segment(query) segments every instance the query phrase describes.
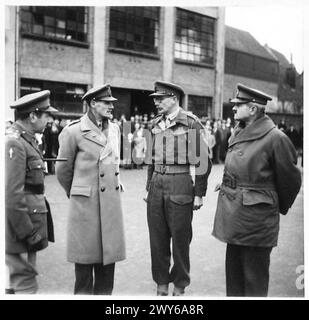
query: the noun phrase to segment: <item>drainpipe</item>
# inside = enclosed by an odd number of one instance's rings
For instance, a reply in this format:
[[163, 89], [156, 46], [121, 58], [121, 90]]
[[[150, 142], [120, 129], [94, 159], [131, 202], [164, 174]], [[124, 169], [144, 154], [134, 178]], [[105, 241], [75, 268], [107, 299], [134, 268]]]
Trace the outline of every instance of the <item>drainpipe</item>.
[[16, 6], [15, 15], [15, 71], [14, 69], [15, 77], [15, 90], [14, 94], [16, 100], [17, 99], [19, 95], [19, 38], [20, 18], [20, 11], [19, 6]]

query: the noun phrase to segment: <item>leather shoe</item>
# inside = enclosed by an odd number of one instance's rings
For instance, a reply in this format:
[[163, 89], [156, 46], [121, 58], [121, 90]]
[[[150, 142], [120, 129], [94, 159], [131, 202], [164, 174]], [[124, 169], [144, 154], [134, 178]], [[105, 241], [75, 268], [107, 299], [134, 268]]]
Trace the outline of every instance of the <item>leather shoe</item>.
[[183, 296], [185, 292], [184, 288], [176, 287], [176, 285], [173, 292], [173, 296]]
[[163, 285], [158, 285], [157, 288], [157, 296], [168, 296], [168, 284], [161, 284]]

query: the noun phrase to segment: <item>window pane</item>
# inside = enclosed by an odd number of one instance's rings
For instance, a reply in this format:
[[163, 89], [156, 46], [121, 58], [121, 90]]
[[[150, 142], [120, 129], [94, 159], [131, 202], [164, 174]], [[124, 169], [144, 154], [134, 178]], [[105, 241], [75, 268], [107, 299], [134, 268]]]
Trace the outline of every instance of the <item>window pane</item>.
[[47, 26], [55, 26], [55, 19], [54, 17], [46, 16], [44, 18], [44, 25]]
[[33, 25], [33, 33], [38, 34], [43, 34], [43, 26], [41, 25]]
[[22, 22], [29, 23], [31, 23], [31, 19], [32, 15], [30, 12], [22, 11], [21, 12], [21, 18]]
[[54, 37], [55, 35], [55, 28], [53, 27], [46, 27], [45, 30], [45, 35], [50, 37]]
[[57, 28], [60, 28], [65, 29], [66, 25], [66, 22], [63, 20], [58, 20], [57, 18], [56, 22]]

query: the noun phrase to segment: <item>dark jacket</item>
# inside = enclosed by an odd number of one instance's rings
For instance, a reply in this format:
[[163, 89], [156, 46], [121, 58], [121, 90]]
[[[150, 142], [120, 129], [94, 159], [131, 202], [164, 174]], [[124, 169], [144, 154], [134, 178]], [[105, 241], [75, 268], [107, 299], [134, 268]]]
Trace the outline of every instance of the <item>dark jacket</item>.
[[232, 244], [251, 246], [260, 246], [271, 247], [277, 245], [279, 226], [279, 213], [286, 214], [293, 203], [301, 186], [301, 174], [296, 165], [297, 161], [296, 151], [289, 138], [275, 126], [272, 120], [268, 116], [264, 116], [245, 128], [236, 127], [234, 132], [229, 141], [229, 147], [225, 162], [225, 172], [219, 195], [213, 231], [213, 235], [220, 240]]
[[163, 116], [159, 116], [154, 119], [152, 128], [151, 141], [148, 140], [147, 145], [151, 146], [150, 150], [152, 159], [151, 158], [151, 163], [148, 167], [148, 176], [146, 189], [149, 190], [150, 183], [154, 169], [154, 164], [161, 164], [170, 162], [172, 164], [184, 164], [195, 166], [195, 181], [194, 194], [201, 197], [205, 196], [207, 188], [207, 182], [212, 166], [211, 161], [208, 155], [209, 153], [208, 146], [206, 140], [205, 130], [198, 118], [194, 115], [185, 111], [181, 107], [176, 117], [169, 126], [169, 127], [164, 130], [159, 126]]
[[14, 123], [10, 129], [6, 132], [5, 153], [5, 197], [6, 219], [6, 253], [22, 253], [28, 251], [26, 238], [34, 233], [38, 233], [42, 239], [42, 249], [48, 246], [47, 222], [47, 209], [44, 196], [44, 165], [41, 153], [35, 141], [35, 137], [24, 129], [19, 123]]

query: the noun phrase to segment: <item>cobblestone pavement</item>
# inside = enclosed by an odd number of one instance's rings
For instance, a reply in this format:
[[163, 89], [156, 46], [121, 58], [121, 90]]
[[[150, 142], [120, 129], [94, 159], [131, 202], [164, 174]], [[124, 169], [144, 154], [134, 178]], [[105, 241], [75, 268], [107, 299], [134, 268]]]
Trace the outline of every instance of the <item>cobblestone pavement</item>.
[[[146, 203], [141, 199], [144, 193], [146, 178], [146, 167], [142, 170], [121, 170], [121, 179], [125, 187], [125, 191], [122, 195], [126, 236], [127, 259], [116, 264], [114, 295], [121, 296], [147, 295], [151, 296], [155, 295], [155, 285], [152, 280], [151, 274], [149, 240], [146, 216]], [[214, 192], [215, 185], [221, 181], [223, 165], [214, 165], [210, 176], [207, 195], [204, 199], [204, 205], [199, 211], [195, 211], [193, 221], [193, 238], [191, 246], [191, 284], [186, 291], [186, 296], [225, 297], [225, 277], [224, 272], [225, 244], [217, 240], [211, 235], [218, 194]], [[40, 294], [72, 294], [74, 282], [74, 264], [66, 262], [66, 228], [68, 212], [68, 201], [63, 190], [58, 183], [55, 176], [46, 176], [46, 194], [52, 209], [56, 237], [56, 241], [38, 255], [38, 261]], [[298, 276], [296, 268], [304, 263], [303, 200], [303, 190], [301, 190], [296, 201], [287, 216], [282, 216], [278, 248], [274, 248], [271, 257], [270, 282], [269, 297], [287, 296], [292, 297], [304, 295], [304, 290], [297, 289], [295, 283]]]

